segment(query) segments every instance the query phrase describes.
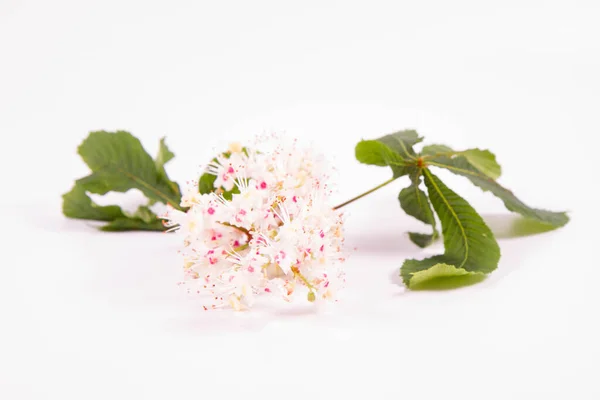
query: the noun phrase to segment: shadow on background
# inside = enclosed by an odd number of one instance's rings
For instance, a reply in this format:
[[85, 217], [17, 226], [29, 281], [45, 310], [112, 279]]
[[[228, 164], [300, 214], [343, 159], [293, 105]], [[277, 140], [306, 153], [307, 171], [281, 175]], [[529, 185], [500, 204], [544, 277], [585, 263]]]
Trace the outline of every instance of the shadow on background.
[[534, 220], [522, 217], [516, 214], [494, 214], [490, 215], [481, 215], [494, 234], [497, 239], [509, 239], [536, 235], [551, 231], [555, 229], [553, 226], [541, 223]]
[[[394, 227], [393, 231], [388, 225], [384, 227], [371, 227], [361, 232], [347, 232], [346, 237], [346, 243], [350, 249], [355, 247], [359, 252], [374, 253], [413, 253], [416, 257], [421, 252], [420, 248], [410, 241], [407, 232], [400, 231]], [[554, 230], [555, 228], [549, 225], [525, 218], [517, 214], [497, 214], [481, 215], [494, 234], [497, 239], [510, 239], [538, 235]], [[433, 242], [432, 246], [436, 246], [440, 248], [439, 253], [443, 252], [443, 242], [441, 238]], [[422, 229], [412, 229], [412, 225], [409, 229], [424, 233], [431, 233], [430, 228], [423, 225]], [[399, 220], [399, 225], [403, 222]]]

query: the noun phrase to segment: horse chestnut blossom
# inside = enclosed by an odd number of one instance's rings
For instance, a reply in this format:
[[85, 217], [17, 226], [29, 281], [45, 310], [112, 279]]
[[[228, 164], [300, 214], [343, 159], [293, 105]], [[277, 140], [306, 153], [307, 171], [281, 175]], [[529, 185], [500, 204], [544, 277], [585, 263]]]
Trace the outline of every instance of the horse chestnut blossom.
[[343, 287], [345, 280], [341, 264], [344, 260], [343, 249], [343, 215], [326, 202], [333, 191], [328, 179], [330, 169], [324, 159], [309, 149], [298, 148], [296, 142], [287, 143], [273, 139], [261, 141], [267, 147], [274, 144], [271, 149], [247, 149], [238, 144], [230, 145], [229, 151], [217, 156], [205, 169], [207, 175], [202, 176], [214, 186], [201, 195], [198, 182], [194, 182], [184, 195], [181, 204], [187, 211], [169, 209], [164, 217], [168, 226], [183, 236], [183, 257], [184, 279], [180, 284], [185, 285], [190, 293], [207, 294], [211, 300], [203, 309], [213, 309], [229, 305], [237, 311], [250, 308], [258, 295], [275, 295], [289, 302], [300, 292], [311, 302], [324, 299], [337, 300], [337, 291]]

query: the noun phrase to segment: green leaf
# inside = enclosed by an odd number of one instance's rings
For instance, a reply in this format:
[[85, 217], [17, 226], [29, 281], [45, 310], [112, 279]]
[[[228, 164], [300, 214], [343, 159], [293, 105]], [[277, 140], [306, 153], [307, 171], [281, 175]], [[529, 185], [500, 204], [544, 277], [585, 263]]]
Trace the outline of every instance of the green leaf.
[[427, 247], [437, 238], [438, 234], [436, 228], [436, 222], [427, 194], [419, 188], [419, 185], [421, 180], [420, 175], [418, 178], [414, 179], [409, 187], [403, 189], [399, 194], [399, 199], [401, 207], [408, 215], [412, 216], [426, 224], [431, 225], [433, 230], [433, 234], [426, 234], [411, 232], [409, 232], [409, 238], [420, 247]]
[[148, 223], [155, 222], [158, 218], [156, 214], [150, 210], [148, 206], [143, 206], [142, 204], [136, 211], [132, 217], [132, 218], [141, 220]]
[[480, 282], [485, 278], [485, 274], [477, 272], [470, 272], [462, 268], [456, 268], [456, 266], [440, 263], [426, 270], [420, 271], [413, 274], [410, 282], [412, 290], [436, 290], [451, 289], [469, 285]]
[[87, 192], [105, 194], [110, 191], [119, 192], [126, 192], [131, 189], [138, 189], [147, 196], [150, 205], [159, 202], [170, 204], [179, 209], [181, 195], [179, 186], [168, 178], [164, 165], [175, 157], [165, 144], [165, 138], [161, 139], [158, 153], [155, 159], [151, 158], [141, 145], [140, 141], [129, 133], [124, 131], [111, 132], [99, 131], [91, 133], [78, 148], [78, 152], [92, 171], [90, 175], [78, 180], [72, 190], [63, 196], [63, 212], [67, 217], [105, 221], [110, 222], [99, 229], [107, 231], [145, 230], [156, 231], [163, 231], [167, 229], [147, 205], [140, 206], [131, 216], [116, 205], [101, 207], [92, 202]]
[[129, 133], [124, 131], [118, 131], [114, 133], [101, 131], [91, 133], [78, 148], [78, 152], [93, 172], [88, 176], [80, 179], [76, 182], [87, 191], [99, 194], [104, 194], [110, 191], [125, 192], [133, 188], [138, 189], [150, 199], [168, 204], [180, 209], [180, 195], [170, 183], [159, 172], [154, 161], [141, 145], [140, 141]]
[[124, 213], [120, 207], [115, 205], [105, 206], [100, 206], [93, 202], [84, 189], [80, 185], [75, 185], [71, 191], [63, 195], [63, 212], [66, 217], [73, 218], [100, 221], [105, 221], [110, 223], [98, 228], [104, 231], [130, 231], [134, 230], [163, 231], [167, 229], [153, 212], [146, 206], [140, 206], [136, 212], [131, 216]]
[[214, 183], [216, 180], [216, 176], [208, 173], [205, 173], [200, 177], [199, 182], [199, 192], [202, 194], [207, 194], [212, 192], [215, 191]]
[[438, 158], [442, 160], [452, 159], [457, 156], [462, 156], [475, 168], [485, 175], [493, 179], [498, 179], [501, 175], [501, 166], [497, 163], [495, 155], [488, 150], [482, 150], [477, 148], [460, 151], [456, 151], [445, 145], [436, 144], [426, 146], [423, 148], [420, 155], [431, 159], [436, 162]]
[[438, 232], [434, 230], [433, 234], [427, 234], [415, 232], [408, 232], [409, 239], [415, 244], [420, 247], [423, 248], [430, 246], [438, 237]]
[[499, 178], [501, 175], [501, 166], [497, 163], [495, 155], [488, 150], [482, 150], [477, 148], [473, 149], [466, 150], [460, 153], [469, 161], [469, 163], [481, 172], [494, 180]]
[[357, 160], [362, 163], [370, 165], [383, 166], [399, 166], [403, 167], [405, 164], [404, 158], [399, 154], [385, 144], [377, 140], [363, 140], [356, 145], [355, 150], [355, 155]]
[[378, 139], [377, 140], [383, 143], [406, 159], [412, 159], [416, 158], [416, 154], [413, 149], [414, 145], [421, 142], [423, 138], [418, 136], [417, 132], [414, 130], [405, 130], [386, 135]]
[[164, 173], [164, 165], [174, 158], [174, 153], [170, 151], [165, 142], [166, 138], [164, 137], [160, 139], [159, 147], [159, 151], [155, 159], [155, 164], [158, 170]]
[[163, 222], [155, 213], [151, 211], [149, 207], [141, 205], [132, 216], [127, 216], [123, 218], [118, 218], [100, 228], [101, 230], [114, 232], [119, 231], [131, 231], [135, 230], [154, 231], [166, 231], [168, 228], [164, 226]]
[[126, 217], [119, 206], [100, 206], [93, 202], [82, 186], [76, 184], [71, 191], [63, 195], [63, 204], [62, 209], [65, 216], [73, 218], [102, 221], [111, 221], [117, 218], [122, 218]]
[[421, 155], [433, 156], [441, 154], [454, 153], [456, 153], [451, 148], [445, 145], [437, 144], [431, 144], [433, 145], [428, 145], [423, 147], [421, 151]]
[[519, 213], [525, 217], [550, 225], [556, 228], [564, 225], [570, 220], [565, 212], [556, 212], [540, 209], [531, 208], [520, 200], [509, 190], [503, 187], [471, 164], [464, 156], [458, 156], [453, 158], [445, 157], [436, 158], [435, 161], [427, 161], [428, 165], [444, 168], [456, 174], [468, 178], [471, 182], [485, 191], [489, 191], [502, 200], [508, 210]]
[[110, 232], [133, 231], [165, 231], [166, 229], [161, 220], [157, 219], [150, 221], [145, 221], [139, 218], [118, 218], [105, 225], [100, 228], [101, 230]]
[[355, 156], [358, 161], [365, 164], [381, 166], [390, 166], [393, 172], [393, 177], [399, 177], [407, 174], [416, 172], [417, 168], [413, 165], [416, 160], [416, 154], [413, 149], [414, 145], [422, 140], [414, 130], [406, 130], [390, 134], [374, 140], [364, 140], [358, 143], [355, 149]]
[[166, 138], [164, 136], [160, 141], [158, 154], [154, 160], [156, 168], [158, 172], [160, 179], [164, 182], [170, 185], [173, 192], [180, 195], [180, 190], [179, 185], [175, 182], [170, 180], [165, 170], [164, 165], [174, 158], [174, 153], [170, 151], [165, 142]]
[[426, 168], [423, 169], [425, 181], [431, 202], [441, 221], [444, 240], [445, 253], [422, 260], [406, 260], [401, 269], [401, 275], [405, 284], [411, 288], [413, 276], [417, 273], [427, 270], [440, 264], [446, 264], [466, 271], [486, 274], [496, 270], [500, 256], [500, 249], [491, 231], [476, 211], [461, 197], [451, 190]]

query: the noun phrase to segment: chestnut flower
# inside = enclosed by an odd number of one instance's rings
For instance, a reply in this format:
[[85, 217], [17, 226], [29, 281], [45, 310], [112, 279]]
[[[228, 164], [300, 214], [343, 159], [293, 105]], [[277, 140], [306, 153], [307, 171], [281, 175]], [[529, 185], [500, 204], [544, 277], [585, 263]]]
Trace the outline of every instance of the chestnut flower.
[[189, 293], [208, 294], [212, 300], [204, 305], [204, 309], [217, 308], [229, 305], [237, 311], [251, 307], [257, 295], [274, 295], [290, 302], [299, 291], [311, 302], [324, 299], [335, 300], [338, 290], [344, 285], [344, 273], [340, 266], [343, 261], [343, 217], [326, 202], [332, 191], [329, 182], [328, 167], [323, 158], [306, 149], [298, 148], [296, 142], [288, 143], [272, 138], [262, 142], [265, 146], [274, 145], [272, 149], [248, 149], [236, 144], [230, 146], [230, 151], [219, 156], [205, 168], [206, 172], [215, 176], [213, 192], [201, 195], [196, 181], [182, 199], [181, 206], [188, 208], [186, 212], [169, 209], [165, 216], [167, 224], [183, 236], [184, 283]]

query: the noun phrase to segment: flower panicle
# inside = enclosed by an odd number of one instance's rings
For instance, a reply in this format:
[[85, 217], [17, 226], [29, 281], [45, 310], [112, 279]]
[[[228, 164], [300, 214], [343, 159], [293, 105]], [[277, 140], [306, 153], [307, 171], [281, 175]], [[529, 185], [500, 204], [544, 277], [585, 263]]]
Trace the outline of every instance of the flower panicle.
[[184, 279], [180, 284], [186, 287], [188, 292], [208, 296], [211, 300], [203, 306], [205, 310], [230, 307], [236, 310], [247, 310], [253, 305], [257, 296], [269, 295], [292, 301], [298, 291], [308, 292], [304, 298], [311, 302], [323, 300], [335, 300], [345, 281], [345, 275], [341, 267], [343, 260], [343, 216], [326, 202], [331, 192], [327, 183], [329, 172], [322, 162], [322, 157], [304, 149], [298, 149], [296, 140], [286, 143], [272, 137], [259, 143], [270, 144], [270, 149], [258, 151], [232, 144], [228, 152], [216, 157], [205, 169], [206, 173], [216, 176], [213, 193], [199, 195], [197, 182], [183, 195], [182, 204], [188, 208], [186, 212], [168, 210], [166, 224], [183, 236]]

